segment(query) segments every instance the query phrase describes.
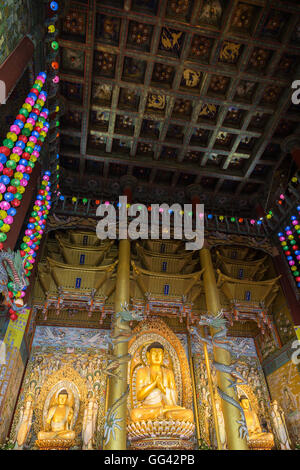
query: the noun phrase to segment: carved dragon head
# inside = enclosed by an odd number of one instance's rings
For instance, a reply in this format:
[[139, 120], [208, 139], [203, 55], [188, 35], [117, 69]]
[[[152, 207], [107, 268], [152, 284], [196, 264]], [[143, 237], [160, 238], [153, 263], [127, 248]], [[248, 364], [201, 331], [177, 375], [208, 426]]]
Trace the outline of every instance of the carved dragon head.
[[200, 319], [198, 325], [201, 326], [209, 326], [216, 329], [222, 329], [226, 328], [226, 320], [224, 317], [222, 309], [216, 316], [211, 315], [207, 314], [203, 314]]
[[13, 282], [13, 290], [18, 291], [22, 291], [24, 287], [27, 287], [29, 283], [28, 279], [25, 274], [25, 269], [24, 265], [28, 256], [27, 254], [24, 260], [23, 260], [19, 251], [15, 252], [9, 249], [5, 252], [2, 252], [0, 256], [1, 256], [1, 260], [3, 265], [6, 270], [8, 278]]

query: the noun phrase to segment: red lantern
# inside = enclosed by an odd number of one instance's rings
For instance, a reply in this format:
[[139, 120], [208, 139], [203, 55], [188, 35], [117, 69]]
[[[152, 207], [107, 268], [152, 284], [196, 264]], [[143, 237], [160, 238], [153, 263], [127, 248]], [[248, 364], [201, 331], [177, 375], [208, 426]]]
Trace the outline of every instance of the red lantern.
[[10, 149], [7, 147], [3, 146], [1, 147], [0, 148], [0, 153], [2, 153], [7, 156], [11, 155], [10, 154]]
[[15, 199], [11, 201], [11, 205], [15, 208], [19, 207], [21, 203], [22, 202], [17, 199]]
[[12, 169], [8, 168], [4, 168], [3, 170], [3, 174], [7, 176], [12, 177], [14, 173], [14, 171]]
[[21, 120], [24, 124], [26, 121], [26, 117], [24, 115], [20, 114], [19, 113], [16, 117], [16, 120]]

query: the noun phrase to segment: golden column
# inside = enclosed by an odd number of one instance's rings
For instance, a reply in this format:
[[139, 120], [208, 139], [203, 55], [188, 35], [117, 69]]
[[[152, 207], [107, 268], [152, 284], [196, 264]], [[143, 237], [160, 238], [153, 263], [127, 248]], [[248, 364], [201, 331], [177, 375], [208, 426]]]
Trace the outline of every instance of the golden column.
[[[210, 252], [208, 248], [204, 246], [200, 251], [200, 256], [201, 266], [205, 269], [203, 279], [204, 277], [204, 283], [207, 311], [215, 316], [220, 312], [221, 308], [220, 300]], [[247, 450], [248, 446], [246, 440], [239, 437], [239, 429], [240, 411], [234, 406], [222, 399], [222, 408], [224, 417], [228, 449], [231, 450]], [[235, 400], [238, 401], [237, 395], [234, 389], [228, 387], [229, 383], [228, 380], [233, 378], [227, 373], [217, 371], [218, 387], [224, 392]], [[223, 349], [214, 347], [214, 358], [216, 362], [227, 365], [231, 365], [231, 354], [227, 351]], [[211, 335], [215, 334], [217, 330], [211, 329]]]
[[[116, 313], [122, 310], [125, 303], [129, 304], [130, 290], [130, 239], [123, 239], [119, 241], [118, 263], [115, 294], [115, 313], [111, 327], [114, 336], [118, 336], [125, 327], [130, 332], [129, 324], [121, 321], [121, 317], [116, 318]], [[126, 432], [127, 410], [127, 399], [123, 398], [121, 405], [115, 410], [117, 411], [116, 418], [123, 420], [118, 423], [122, 429], [115, 429], [115, 439], [111, 436], [110, 440], [104, 450], [126, 450]], [[113, 377], [109, 377], [108, 392], [108, 408], [110, 408], [116, 401], [125, 396], [127, 388], [127, 370], [128, 364], [125, 362], [119, 366], [119, 378]], [[127, 198], [129, 204], [132, 200], [132, 188], [135, 183], [134, 178], [128, 177], [121, 182], [123, 189], [123, 193]], [[114, 345], [113, 352], [114, 357], [120, 357], [128, 354], [128, 341]]]

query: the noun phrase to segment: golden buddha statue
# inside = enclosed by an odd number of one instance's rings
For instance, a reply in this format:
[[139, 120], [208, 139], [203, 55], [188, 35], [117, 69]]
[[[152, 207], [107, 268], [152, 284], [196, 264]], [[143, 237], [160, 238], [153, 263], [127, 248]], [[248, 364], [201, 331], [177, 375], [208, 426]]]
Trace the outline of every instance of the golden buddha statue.
[[194, 423], [193, 411], [177, 405], [177, 391], [173, 371], [167, 368], [162, 366], [164, 355], [164, 347], [158, 342], [153, 342], [147, 349], [146, 355], [148, 360], [149, 366], [138, 369], [136, 377], [136, 396], [139, 406], [131, 410], [131, 420], [134, 422], [153, 420], [159, 418], [163, 418]]
[[59, 392], [58, 397], [58, 403], [55, 405], [50, 407], [48, 413], [46, 420], [46, 429], [38, 433], [38, 441], [51, 440], [73, 440], [75, 437], [75, 432], [70, 428], [73, 416], [73, 411], [72, 407], [66, 404], [68, 399], [68, 391], [64, 389]]
[[255, 411], [251, 408], [249, 400], [245, 395], [240, 398], [240, 403], [243, 409], [245, 417], [249, 435], [249, 447], [253, 449], [271, 449], [274, 445], [274, 437], [272, 433], [263, 432], [257, 415]]

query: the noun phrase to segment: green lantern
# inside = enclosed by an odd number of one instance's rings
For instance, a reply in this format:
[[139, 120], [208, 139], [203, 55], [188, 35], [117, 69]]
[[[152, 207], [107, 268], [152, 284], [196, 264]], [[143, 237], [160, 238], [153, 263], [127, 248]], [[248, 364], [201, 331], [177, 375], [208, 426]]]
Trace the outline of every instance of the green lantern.
[[58, 50], [59, 46], [58, 42], [56, 41], [52, 41], [51, 45], [52, 49], [56, 50], [54, 51]]
[[27, 118], [29, 114], [29, 113], [26, 109], [22, 108], [19, 110], [19, 114], [23, 115]]
[[4, 139], [3, 144], [5, 146], [11, 149], [14, 147], [14, 142], [10, 139]]
[[16, 162], [12, 161], [13, 160], [8, 160], [6, 163], [6, 167], [11, 169], [15, 169], [17, 165]]
[[29, 137], [31, 135], [31, 131], [27, 128], [23, 128], [22, 131], [22, 135], [26, 135], [24, 136]]

